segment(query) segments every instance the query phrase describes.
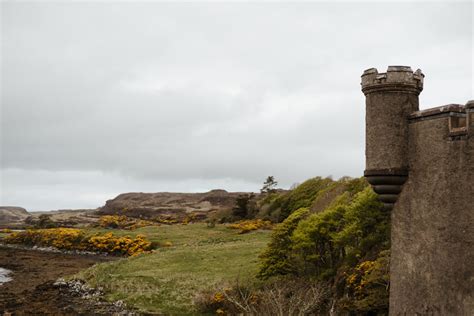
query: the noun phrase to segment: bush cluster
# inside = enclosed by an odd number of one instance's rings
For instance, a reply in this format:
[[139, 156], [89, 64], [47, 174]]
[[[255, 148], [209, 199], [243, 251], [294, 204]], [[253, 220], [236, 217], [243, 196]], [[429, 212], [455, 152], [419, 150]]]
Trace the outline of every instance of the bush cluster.
[[289, 191], [268, 193], [259, 201], [258, 206], [259, 209], [257, 217], [271, 220], [275, 222], [281, 222], [295, 211], [301, 208], [307, 208], [312, 209], [317, 203], [325, 205], [324, 201], [330, 199], [333, 192], [344, 191], [352, 195], [364, 189], [368, 185], [364, 178], [354, 178], [345, 177], [335, 181], [330, 178], [315, 177], [305, 181]]
[[122, 228], [122, 229], [130, 225], [130, 221], [127, 216], [123, 215], [105, 215], [100, 217], [99, 222], [99, 226], [105, 228], [111, 228], [115, 229], [118, 228]]
[[309, 208], [317, 197], [318, 197], [319, 193], [335, 183], [332, 179], [328, 178], [315, 177], [304, 182], [292, 190], [286, 192], [278, 193], [274, 192], [267, 195], [260, 203], [260, 215], [273, 221], [281, 222], [289, 216], [293, 212], [301, 208]]
[[[37, 217], [31, 215], [26, 218], [25, 218], [24, 222], [28, 227], [37, 228], [37, 229], [42, 228], [55, 228], [59, 226], [59, 223], [58, 223], [53, 220], [51, 215], [47, 214], [42, 214]], [[66, 224], [76, 224], [71, 222]]]
[[[180, 223], [179, 220], [170, 216], [161, 216], [154, 218], [154, 222], [155, 221], [158, 223], [168, 225], [176, 224]], [[186, 224], [189, 223], [190, 220], [188, 219], [186, 219]]]
[[295, 268], [298, 268], [293, 264], [291, 256], [292, 242], [291, 237], [299, 222], [304, 218], [308, 216], [309, 212], [308, 208], [301, 208], [290, 215], [284, 222], [277, 225], [276, 226], [273, 231], [271, 241], [260, 257], [263, 263], [259, 272], [258, 276], [263, 279], [267, 279], [272, 276], [281, 275], [296, 274]]
[[140, 219], [131, 218], [124, 215], [105, 215], [100, 217], [99, 222], [99, 226], [105, 228], [118, 229], [122, 229], [133, 230], [142, 227], [148, 226], [159, 225], [157, 223], [152, 221]]
[[256, 196], [252, 193], [248, 194], [242, 194], [238, 196], [236, 200], [235, 205], [232, 210], [232, 217], [235, 219], [242, 219], [251, 218], [255, 216], [256, 208], [255, 197]]
[[163, 215], [157, 216], [149, 220], [141, 219], [128, 216], [124, 215], [104, 215], [100, 217], [99, 221], [98, 226], [105, 228], [118, 229], [134, 230], [135, 229], [147, 226], [159, 226], [163, 224], [167, 225], [180, 224], [186, 225], [197, 220], [196, 214], [188, 214], [182, 218], [176, 218], [172, 216], [168, 215]]
[[138, 235], [134, 238], [127, 236], [123, 236], [119, 237], [115, 236], [111, 233], [107, 233], [102, 235], [95, 235], [90, 237], [87, 241], [89, 248], [95, 251], [104, 252], [112, 254], [133, 256], [144, 253], [152, 249], [152, 243], [146, 239], [144, 235]]
[[324, 284], [305, 279], [285, 278], [273, 280], [264, 284], [257, 285], [247, 281], [242, 282], [238, 281], [229, 286], [222, 286], [217, 290], [209, 290], [198, 293], [194, 299], [194, 303], [199, 312], [206, 313], [214, 313], [218, 315], [319, 315], [323, 315], [327, 309], [329, 295], [327, 287]]
[[49, 229], [34, 229], [18, 232], [14, 232], [3, 239], [4, 243], [17, 244], [21, 244], [33, 246], [53, 247], [64, 250], [75, 250], [101, 252], [116, 255], [121, 255], [130, 256], [144, 253], [152, 249], [152, 243], [144, 238], [144, 236], [138, 235], [134, 238], [129, 236], [115, 236], [111, 233], [101, 234], [97, 234], [90, 236], [86, 235], [83, 230], [71, 228], [53, 228]]
[[364, 261], [358, 264], [346, 278], [348, 291], [350, 294], [351, 300], [341, 300], [341, 305], [348, 310], [369, 311], [373, 312], [378, 311], [382, 313], [387, 309], [388, 303], [389, 275], [389, 271], [390, 251], [385, 250], [378, 254], [377, 259]]
[[344, 192], [337, 196], [322, 212], [312, 213], [305, 207], [292, 212], [286, 219], [273, 230], [271, 242], [261, 256], [260, 278], [265, 279], [282, 275], [307, 278], [331, 283], [333, 288], [333, 299], [340, 311], [355, 313], [385, 313], [388, 308], [388, 282], [387, 255], [389, 247], [390, 214], [384, 210], [375, 193], [361, 181], [349, 181]]
[[249, 233], [248, 232], [260, 229], [272, 229], [272, 223], [269, 221], [264, 220], [260, 219], [255, 219], [251, 220], [244, 220], [234, 223], [228, 225], [227, 227], [232, 229], [236, 229], [240, 230], [239, 234]]
[[71, 228], [51, 228], [49, 229], [31, 229], [23, 231], [14, 232], [4, 238], [4, 243], [15, 244], [22, 244], [32, 246], [48, 246], [66, 250], [72, 250], [77, 249], [82, 246], [85, 235], [82, 230]]

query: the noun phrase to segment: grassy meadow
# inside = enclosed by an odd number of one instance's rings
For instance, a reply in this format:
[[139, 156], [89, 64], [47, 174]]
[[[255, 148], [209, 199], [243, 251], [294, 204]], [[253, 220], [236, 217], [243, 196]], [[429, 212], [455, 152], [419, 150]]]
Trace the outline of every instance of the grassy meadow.
[[160, 315], [246, 314], [261, 315], [327, 315], [332, 308], [338, 314], [369, 315], [388, 315], [390, 243], [390, 214], [384, 209], [374, 193], [363, 178], [343, 178], [337, 181], [327, 178], [316, 177], [306, 181], [290, 191], [270, 192], [257, 201], [250, 195], [239, 197], [230, 217], [225, 214], [220, 220], [226, 219], [228, 223], [209, 227], [204, 222], [192, 223], [184, 221], [170, 225], [128, 217], [122, 213], [102, 216], [96, 225], [83, 228], [54, 227], [55, 223], [45, 218], [29, 230], [7, 234], [2, 240], [7, 243], [56, 247], [65, 250], [84, 250], [118, 255], [123, 258], [110, 262], [101, 263], [70, 277], [84, 280], [89, 286], [102, 289], [106, 298], [112, 301], [122, 300], [142, 312]]
[[[190, 315], [197, 314], [193, 305], [193, 299], [200, 291], [221, 286], [227, 282], [232, 283], [239, 279], [246, 279], [253, 278], [257, 272], [259, 262], [258, 257], [270, 239], [270, 231], [260, 230], [245, 234], [238, 234], [238, 230], [230, 229], [223, 225], [217, 225], [213, 228], [208, 228], [203, 222], [185, 225], [155, 226], [139, 228], [133, 231], [123, 230], [113, 230], [114, 235], [133, 235], [141, 234], [151, 241], [162, 245], [152, 253], [96, 265], [80, 273], [76, 277], [84, 280], [93, 287], [102, 287], [110, 300], [122, 300], [142, 311], [172, 315]], [[102, 232], [111, 230], [97, 229], [91, 229], [90, 232]]]

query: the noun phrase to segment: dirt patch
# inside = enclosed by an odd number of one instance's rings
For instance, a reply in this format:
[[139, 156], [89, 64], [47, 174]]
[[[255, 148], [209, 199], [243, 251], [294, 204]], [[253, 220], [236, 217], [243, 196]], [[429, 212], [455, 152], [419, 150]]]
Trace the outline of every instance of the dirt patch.
[[72, 293], [68, 288], [55, 285], [53, 284], [58, 278], [74, 274], [99, 262], [112, 260], [112, 258], [88, 255], [73, 255], [58, 253], [52, 253], [30, 250], [15, 249], [0, 247], [0, 267], [11, 270], [12, 281], [0, 285], [0, 315], [37, 315], [111, 315], [118, 314], [118, 308], [111, 304], [86, 301], [79, 295]]

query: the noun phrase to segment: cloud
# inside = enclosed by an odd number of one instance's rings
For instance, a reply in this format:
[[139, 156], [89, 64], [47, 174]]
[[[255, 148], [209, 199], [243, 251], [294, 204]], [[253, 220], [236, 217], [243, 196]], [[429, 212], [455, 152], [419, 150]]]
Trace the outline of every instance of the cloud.
[[[1, 134], [2, 203], [40, 206], [68, 205], [72, 208], [102, 203], [104, 195], [141, 188], [151, 191], [168, 190], [165, 184], [177, 191], [205, 189], [225, 185], [224, 189], [256, 189], [266, 176], [273, 175], [286, 187], [315, 175], [360, 176], [364, 167], [364, 97], [360, 91], [359, 78], [363, 70], [375, 66], [382, 72], [390, 64], [404, 64], [423, 69], [426, 75], [425, 91], [420, 95], [423, 108], [454, 102], [463, 103], [472, 98], [472, 4], [413, 3], [393, 4], [358, 3], [311, 3], [299, 4], [265, 3], [186, 3], [46, 3], [2, 2]], [[39, 197], [59, 188], [62, 194], [44, 202]], [[39, 192], [30, 183], [33, 177], [46, 185]], [[113, 191], [108, 190], [113, 181], [124, 184]], [[94, 186], [80, 182], [78, 178], [89, 177]], [[21, 173], [20, 181], [15, 181], [11, 169]], [[58, 185], [47, 184], [52, 178], [62, 179]], [[84, 197], [74, 197], [74, 192], [84, 192]], [[75, 182], [73, 189], [66, 184]]]

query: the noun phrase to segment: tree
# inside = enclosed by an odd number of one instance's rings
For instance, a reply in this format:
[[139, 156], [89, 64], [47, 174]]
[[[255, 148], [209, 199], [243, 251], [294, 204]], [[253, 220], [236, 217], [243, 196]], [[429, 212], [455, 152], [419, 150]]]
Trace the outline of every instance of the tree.
[[51, 218], [51, 216], [46, 214], [41, 214], [38, 218], [38, 222], [36, 223], [36, 227], [41, 228], [54, 228], [58, 226]]
[[250, 194], [242, 194], [237, 197], [235, 206], [234, 207], [232, 212], [234, 216], [235, 216], [239, 218], [247, 218], [249, 214], [250, 208], [250, 203], [253, 198], [254, 198], [254, 194], [252, 193]]
[[293, 244], [291, 238], [300, 221], [307, 217], [310, 213], [308, 208], [300, 208], [294, 212], [280, 224], [276, 226], [272, 232], [271, 239], [264, 252], [259, 257], [261, 260], [260, 270], [257, 276], [262, 279], [267, 279], [270, 277], [278, 275], [296, 274], [294, 262], [292, 262], [292, 251]]
[[263, 193], [273, 193], [276, 191], [276, 187], [278, 184], [277, 180], [276, 182], [273, 176], [268, 176], [263, 185], [262, 189], [260, 190], [262, 194]]

